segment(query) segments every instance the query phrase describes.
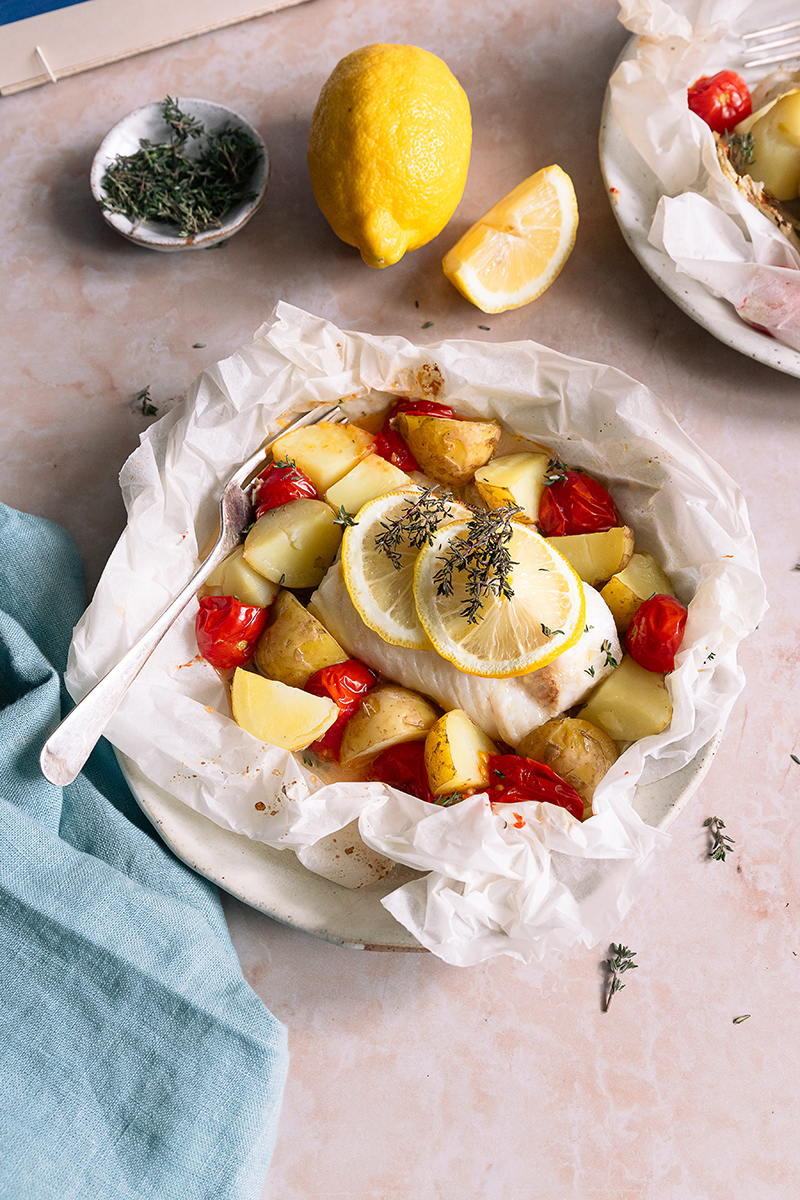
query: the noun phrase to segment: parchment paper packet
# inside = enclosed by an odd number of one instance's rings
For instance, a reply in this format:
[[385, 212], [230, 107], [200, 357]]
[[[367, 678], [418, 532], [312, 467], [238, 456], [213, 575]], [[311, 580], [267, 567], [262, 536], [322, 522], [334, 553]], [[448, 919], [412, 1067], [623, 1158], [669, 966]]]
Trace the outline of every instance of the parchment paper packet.
[[624, 518], [635, 530], [638, 548], [656, 553], [690, 608], [685, 643], [669, 685], [675, 714], [669, 731], [636, 744], [623, 754], [596, 792], [595, 815], [581, 826], [553, 805], [523, 804], [512, 824], [493, 812], [482, 794], [444, 810], [377, 783], [321, 784], [293, 755], [257, 741], [229, 719], [226, 694], [215, 672], [197, 656], [193, 604], [171, 630], [121, 704], [106, 734], [157, 784], [223, 827], [280, 848], [307, 846], [358, 818], [362, 837], [373, 849], [430, 874], [395, 891], [383, 903], [425, 946], [452, 964], [467, 965], [504, 952], [526, 961], [581, 939], [591, 945], [612, 932], [638, 891], [646, 872], [669, 839], [644, 823], [631, 806], [637, 782], [661, 778], [682, 768], [720, 730], [743, 683], [735, 649], [765, 611], [764, 589], [742, 495], [726, 474], [688, 438], [648, 389], [613, 368], [570, 358], [531, 342], [496, 344], [454, 341], [418, 348], [404, 339], [342, 332], [330, 323], [281, 302], [254, 342], [199, 376], [184, 403], [148, 429], [120, 475], [129, 521], [72, 641], [67, 683], [77, 699], [113, 664], [190, 576], [216, 522], [217, 497], [234, 467], [278, 427], [281, 414], [346, 397], [345, 412], [385, 405], [392, 395], [436, 395], [468, 416], [499, 418], [511, 431], [549, 445], [567, 463], [584, 468], [608, 484]]
[[714, 136], [706, 123], [688, 109], [687, 89], [698, 77], [726, 69], [737, 70], [752, 88], [772, 67], [745, 70], [741, 65], [749, 56], [741, 34], [789, 18], [789, 4], [781, 0], [621, 0], [619, 20], [638, 37], [634, 57], [622, 62], [609, 80], [613, 112], [621, 129], [652, 172], [654, 201], [643, 197], [643, 221], [650, 221], [648, 241], [674, 261], [677, 271], [700, 281], [712, 295], [726, 299], [747, 323], [767, 330], [779, 341], [800, 351], [800, 256], [779, 229], [724, 178], [717, 158]]

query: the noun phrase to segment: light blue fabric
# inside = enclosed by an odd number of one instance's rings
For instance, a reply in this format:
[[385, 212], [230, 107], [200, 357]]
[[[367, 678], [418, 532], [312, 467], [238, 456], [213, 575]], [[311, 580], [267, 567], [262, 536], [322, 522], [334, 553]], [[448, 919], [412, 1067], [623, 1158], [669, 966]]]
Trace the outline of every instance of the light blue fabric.
[[270, 1161], [288, 1059], [285, 1030], [245, 983], [226, 928], [216, 888], [192, 873], [158, 839], [128, 791], [108, 742], [101, 742], [81, 776], [64, 790], [46, 783], [37, 766], [41, 745], [60, 718], [61, 684], [71, 632], [83, 608], [82, 568], [72, 541], [60, 526], [0, 507], [0, 1198], [31, 1200], [257, 1200]]

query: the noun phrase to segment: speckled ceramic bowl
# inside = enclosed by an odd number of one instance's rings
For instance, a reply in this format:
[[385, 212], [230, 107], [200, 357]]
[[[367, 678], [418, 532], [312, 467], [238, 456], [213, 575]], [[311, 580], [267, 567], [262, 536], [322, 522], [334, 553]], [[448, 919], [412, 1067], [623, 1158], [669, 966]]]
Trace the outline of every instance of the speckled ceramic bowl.
[[[134, 221], [121, 214], [104, 211], [101, 205], [105, 195], [102, 181], [108, 168], [118, 155], [131, 155], [140, 148], [140, 139], [145, 138], [155, 143], [168, 141], [171, 132], [163, 117], [163, 101], [155, 102], [130, 112], [106, 134], [93, 160], [90, 177], [92, 192], [107, 223], [130, 241], [144, 247], [165, 252], [205, 249], [225, 241], [244, 227], [258, 209], [266, 192], [269, 170], [269, 156], [265, 145], [257, 131], [242, 117], [231, 109], [206, 100], [194, 98], [177, 98], [176, 103], [183, 112], [201, 121], [207, 132], [215, 132], [227, 126], [241, 129], [255, 140], [261, 151], [261, 157], [253, 173], [249, 189], [255, 194], [253, 199], [235, 204], [224, 217], [221, 226], [188, 236], [181, 236], [177, 226], [162, 222]], [[189, 154], [197, 143], [190, 141]]]

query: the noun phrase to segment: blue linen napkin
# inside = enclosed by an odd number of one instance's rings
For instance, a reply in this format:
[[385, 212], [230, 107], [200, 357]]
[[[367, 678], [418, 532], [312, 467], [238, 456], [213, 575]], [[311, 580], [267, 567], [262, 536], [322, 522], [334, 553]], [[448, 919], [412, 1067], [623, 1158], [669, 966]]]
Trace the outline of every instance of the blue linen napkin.
[[0, 1197], [33, 1200], [257, 1200], [269, 1164], [288, 1062], [286, 1032], [244, 981], [224, 920], [217, 890], [178, 861], [158, 839], [125, 784], [109, 744], [103, 740], [76, 781], [64, 789], [51, 786], [40, 773], [37, 755], [68, 699], [61, 683], [71, 633], [84, 605], [81, 563], [70, 537], [58, 525], [0, 507]]

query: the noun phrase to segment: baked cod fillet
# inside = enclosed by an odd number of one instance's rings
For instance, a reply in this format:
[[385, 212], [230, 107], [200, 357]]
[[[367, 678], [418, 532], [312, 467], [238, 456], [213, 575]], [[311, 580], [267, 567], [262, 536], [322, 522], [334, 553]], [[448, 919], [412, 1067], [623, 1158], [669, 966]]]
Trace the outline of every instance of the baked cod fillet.
[[526, 675], [507, 679], [493, 679], [466, 674], [432, 650], [416, 650], [389, 644], [365, 624], [350, 600], [344, 581], [340, 563], [333, 564], [309, 602], [309, 609], [348, 653], [395, 682], [433, 698], [444, 710], [464, 709], [481, 729], [491, 737], [515, 747], [526, 734], [583, 699], [598, 682], [613, 670], [608, 659], [620, 662], [622, 655], [614, 620], [603, 598], [592, 588], [584, 584], [586, 599], [586, 631], [575, 645], [546, 666]]

